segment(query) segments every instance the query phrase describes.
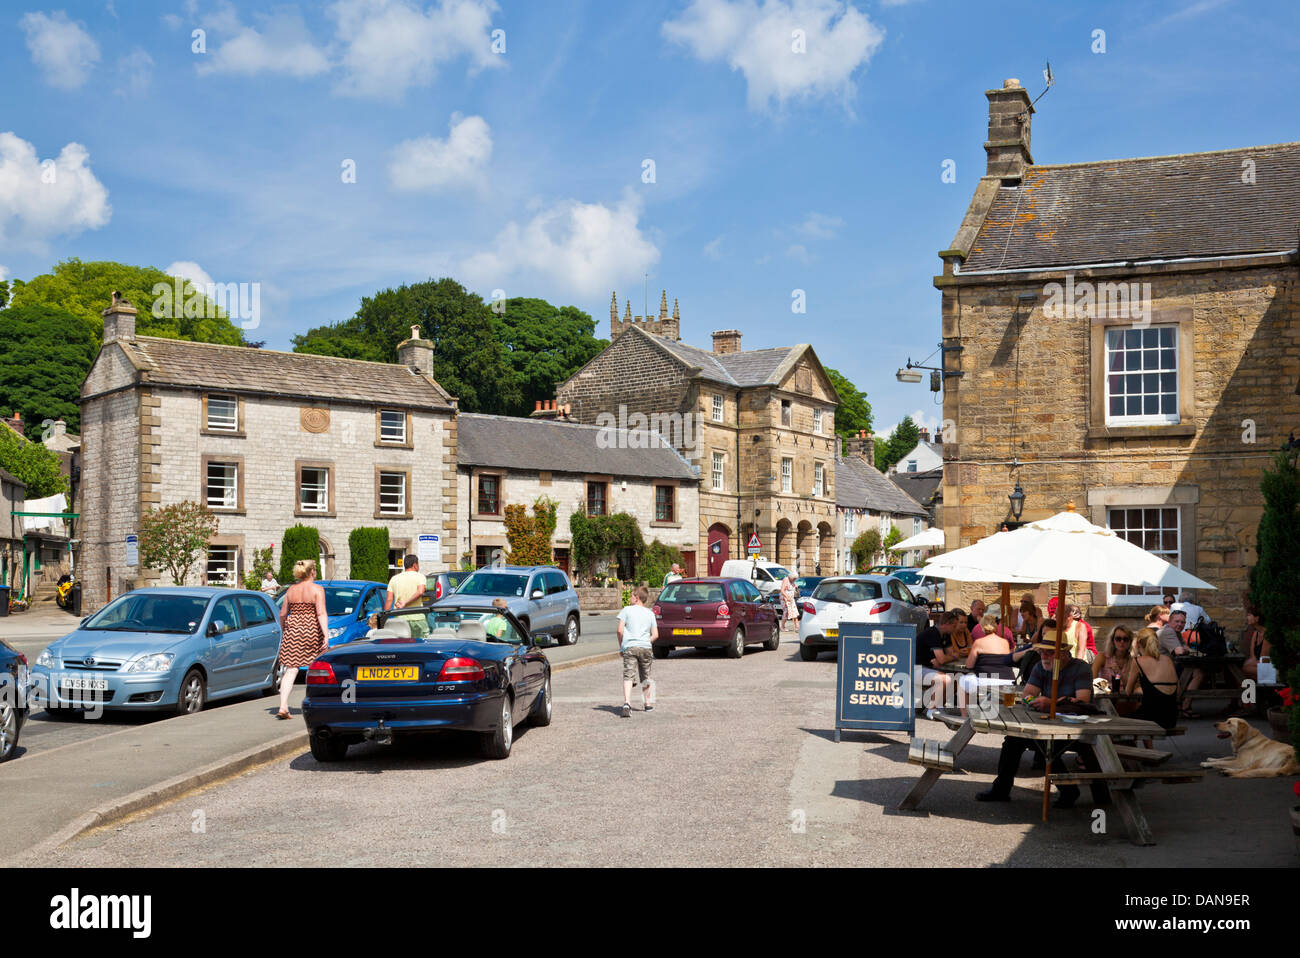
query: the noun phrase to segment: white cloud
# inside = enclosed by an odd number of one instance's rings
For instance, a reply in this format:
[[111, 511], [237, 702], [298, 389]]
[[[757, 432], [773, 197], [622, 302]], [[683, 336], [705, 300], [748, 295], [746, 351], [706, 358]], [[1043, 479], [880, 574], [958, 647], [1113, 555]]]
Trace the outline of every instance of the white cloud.
[[118, 69], [121, 85], [114, 91], [119, 95], [141, 95], [147, 90], [152, 80], [153, 60], [141, 47], [134, 47], [129, 56], [120, 61]]
[[330, 65], [325, 52], [315, 44], [300, 14], [294, 9], [278, 10], [269, 16], [259, 16], [260, 29], [239, 24], [232, 8], [226, 6], [215, 15], [216, 30], [228, 29], [235, 34], [200, 60], [196, 68], [199, 75], [220, 74], [252, 76], [264, 73], [278, 73], [300, 78], [317, 75], [329, 71]]
[[489, 124], [480, 116], [463, 117], [457, 113], [451, 116], [449, 136], [445, 139], [426, 136], [401, 143], [393, 150], [388, 169], [390, 181], [398, 190], [434, 190], [463, 185], [484, 186], [484, 169], [491, 155], [493, 144]]
[[660, 250], [644, 233], [639, 223], [642, 203], [635, 193], [627, 193], [614, 207], [571, 200], [560, 201], [542, 209], [525, 224], [511, 222], [498, 234], [491, 249], [468, 257], [460, 267], [472, 283], [502, 287], [521, 272], [549, 277], [574, 294], [590, 296], [613, 287], [632, 276], [639, 276], [660, 259]]
[[845, 222], [842, 218], [823, 214], [814, 211], [809, 213], [804, 221], [795, 228], [800, 234], [815, 239], [830, 239], [835, 237], [844, 226]]
[[338, 0], [328, 9], [337, 26], [337, 40], [343, 45], [342, 62], [344, 73], [335, 92], [361, 97], [398, 98], [410, 87], [430, 85], [441, 65], [463, 56], [469, 59], [471, 72], [502, 65], [502, 57], [491, 53], [491, 14], [499, 9], [493, 0], [444, 0], [427, 8], [410, 0]]
[[183, 22], [177, 14], [164, 14], [162, 18], [163, 23], [171, 30], [176, 30], [180, 28]]
[[748, 86], [748, 104], [752, 110], [765, 109], [775, 100], [780, 108], [790, 99], [838, 96], [848, 102], [856, 91], [851, 76], [860, 67], [866, 65], [883, 41], [884, 31], [845, 0], [693, 0], [679, 19], [664, 22], [661, 30], [666, 38], [687, 47], [697, 58], [707, 62], [725, 60], [731, 67], [744, 73]]
[[719, 236], [705, 245], [702, 251], [707, 258], [717, 261], [721, 259], [722, 255], [722, 247], [723, 237]]
[[805, 265], [811, 264], [811, 257], [806, 247], [801, 244], [794, 244], [786, 249], [785, 254], [788, 258], [796, 260]]
[[7, 268], [1, 265], [0, 266], [0, 282], [4, 281], [8, 278], [9, 272]]
[[213, 283], [211, 276], [194, 261], [175, 261], [164, 270], [167, 275], [181, 278], [190, 282], [199, 289], [206, 289], [208, 285]]
[[42, 164], [33, 145], [10, 132], [0, 133], [0, 245], [17, 246], [44, 253], [50, 237], [71, 235], [106, 225], [111, 215], [107, 190], [89, 169], [89, 153], [80, 143], [68, 143], [56, 158]]
[[26, 42], [34, 64], [41, 69], [48, 84], [65, 89], [77, 89], [85, 83], [94, 65], [100, 58], [99, 47], [80, 21], [72, 22], [63, 11], [57, 11], [50, 15], [38, 12], [28, 12], [18, 22], [26, 34]]

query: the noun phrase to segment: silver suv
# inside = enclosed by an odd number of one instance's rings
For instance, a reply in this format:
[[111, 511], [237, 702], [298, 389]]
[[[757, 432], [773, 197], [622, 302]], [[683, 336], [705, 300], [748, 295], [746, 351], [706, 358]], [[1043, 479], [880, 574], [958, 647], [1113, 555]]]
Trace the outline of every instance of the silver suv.
[[490, 608], [495, 598], [504, 598], [509, 609], [531, 634], [555, 635], [563, 645], [575, 645], [580, 633], [580, 612], [578, 596], [566, 574], [555, 566], [535, 566], [531, 567], [502, 565], [481, 568], [462, 580], [454, 594], [433, 603], [434, 607], [450, 602], [459, 608], [479, 607]]

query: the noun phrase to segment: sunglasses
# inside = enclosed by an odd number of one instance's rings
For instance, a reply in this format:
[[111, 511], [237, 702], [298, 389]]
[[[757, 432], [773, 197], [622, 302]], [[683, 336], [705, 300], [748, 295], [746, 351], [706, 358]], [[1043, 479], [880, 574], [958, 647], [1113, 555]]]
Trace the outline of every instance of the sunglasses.
[[1119, 642], [1128, 642], [1132, 640], [1132, 636], [1115, 636], [1112, 641]]

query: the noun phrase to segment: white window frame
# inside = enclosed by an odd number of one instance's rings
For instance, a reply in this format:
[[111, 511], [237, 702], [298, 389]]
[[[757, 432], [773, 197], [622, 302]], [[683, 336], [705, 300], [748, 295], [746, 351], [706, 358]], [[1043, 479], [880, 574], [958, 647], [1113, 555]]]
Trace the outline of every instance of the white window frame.
[[[1182, 510], [1166, 502], [1159, 504], [1137, 505], [1118, 505], [1106, 507], [1106, 523], [1109, 528], [1113, 512], [1124, 510], [1136, 510], [1140, 512], [1150, 509], [1158, 511], [1169, 510], [1173, 511], [1175, 521], [1174, 528], [1177, 538], [1176, 554], [1163, 549], [1155, 550], [1144, 550], [1152, 553], [1181, 568], [1182, 564], [1182, 552], [1184, 541], [1182, 525]], [[1107, 582], [1105, 588], [1105, 601], [1111, 605], [1125, 605], [1148, 606], [1157, 604], [1163, 593], [1170, 590], [1162, 587], [1148, 587], [1148, 590], [1137, 594], [1116, 594], [1112, 592], [1113, 585], [1124, 585]], [[1126, 530], [1116, 530], [1116, 534], [1127, 541]], [[1143, 524], [1143, 531], [1150, 531]], [[1161, 526], [1160, 530], [1165, 532], [1165, 527]]]
[[724, 420], [724, 402], [723, 397], [719, 394], [712, 394], [712, 422], [722, 423]]
[[[214, 545], [208, 547], [205, 562], [205, 580], [208, 585], [215, 586], [238, 587], [238, 547], [233, 545]], [[225, 561], [217, 558], [215, 554], [219, 552], [228, 555], [228, 573], [224, 572], [214, 573], [214, 569], [225, 569]]]
[[918, 461], [914, 459], [907, 460], [907, 465], [906, 472], [914, 473], [917, 472]]
[[[406, 426], [407, 415], [403, 410], [381, 408], [379, 412], [380, 418], [380, 441], [384, 443], [403, 444], [407, 443]], [[395, 415], [398, 420], [398, 435], [389, 435], [390, 427], [384, 421], [386, 415]]]
[[725, 455], [716, 451], [712, 453], [711, 471], [712, 479], [712, 487], [714, 491], [724, 491], [725, 487], [724, 482]]
[[[407, 472], [386, 472], [381, 470], [379, 474], [379, 511], [381, 515], [402, 516], [407, 515]], [[391, 507], [386, 506], [385, 495], [392, 497], [392, 492], [385, 493], [385, 482], [394, 478], [398, 479], [400, 483], [396, 505]]]
[[[300, 512], [323, 513], [329, 513], [329, 492], [330, 470], [325, 467], [304, 466], [301, 470], [302, 479], [298, 491]], [[306, 474], [309, 470], [323, 474], [323, 482], [318, 484], [312, 484], [312, 488], [319, 488], [320, 494], [316, 503], [309, 503], [304, 494], [309, 487]]]
[[813, 496], [822, 498], [825, 494], [825, 474], [824, 465], [820, 462], [814, 462]]
[[[205, 501], [208, 508], [213, 509], [237, 509], [239, 500], [238, 491], [239, 478], [237, 462], [231, 462], [207, 461], [205, 480]], [[212, 494], [213, 487], [212, 476], [214, 468], [227, 470], [227, 482], [223, 484], [227, 494], [218, 502], [214, 502]]]
[[[1106, 426], [1178, 425], [1181, 421], [1179, 408], [1181, 400], [1179, 356], [1181, 327], [1176, 324], [1163, 324], [1145, 327], [1117, 326], [1105, 328], [1103, 335], [1103, 405]], [[1167, 374], [1173, 377], [1173, 413], [1111, 415], [1112, 377], [1131, 377], [1138, 373], [1160, 377]], [[1153, 346], [1138, 346], [1138, 355], [1143, 358], [1153, 351], [1157, 356], [1166, 349], [1173, 354], [1173, 367], [1168, 369], [1158, 366], [1152, 370], [1111, 370], [1112, 343], [1117, 339], [1126, 339], [1130, 331], [1144, 338], [1147, 332], [1154, 332], [1158, 342]], [[1159, 346], [1160, 333], [1164, 330], [1172, 330], [1173, 342], [1171, 347]], [[1155, 393], [1141, 392], [1139, 396], [1156, 395], [1159, 403], [1168, 392], [1158, 389]]]
[[[236, 433], [239, 429], [239, 419], [238, 396], [223, 394], [208, 394], [207, 399], [207, 417], [205, 427], [208, 431]], [[219, 419], [214, 416], [214, 405], [228, 403], [232, 406], [229, 419], [223, 417]]]
[[813, 413], [813, 432], [817, 434], [822, 434], [823, 418], [823, 410], [820, 408], [814, 408]]
[[792, 493], [792, 488], [793, 459], [788, 457], [783, 457], [781, 463], [781, 493]]

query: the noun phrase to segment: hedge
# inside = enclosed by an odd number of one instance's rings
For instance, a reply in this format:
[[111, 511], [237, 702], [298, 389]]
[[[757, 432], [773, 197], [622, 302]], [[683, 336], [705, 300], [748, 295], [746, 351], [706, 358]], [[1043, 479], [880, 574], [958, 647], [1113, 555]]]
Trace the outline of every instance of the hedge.
[[279, 580], [281, 584], [291, 584], [295, 581], [292, 568], [299, 559], [311, 559], [317, 562], [317, 578], [323, 577], [324, 571], [320, 566], [320, 547], [318, 530], [314, 527], [298, 524], [286, 530], [282, 542]]
[[350, 574], [353, 579], [380, 582], [388, 582], [388, 555], [390, 547], [389, 533], [387, 527], [358, 527], [349, 534], [350, 566]]

